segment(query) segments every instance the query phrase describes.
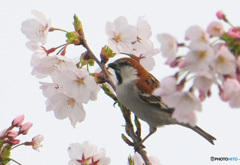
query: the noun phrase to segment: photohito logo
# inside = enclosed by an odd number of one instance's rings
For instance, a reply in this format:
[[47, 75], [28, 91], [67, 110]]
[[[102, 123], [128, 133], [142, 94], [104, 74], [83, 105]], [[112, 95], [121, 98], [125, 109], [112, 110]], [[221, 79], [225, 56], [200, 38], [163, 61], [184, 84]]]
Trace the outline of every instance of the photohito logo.
[[210, 160], [213, 161], [239, 161], [240, 159], [237, 157], [212, 157], [214, 156], [210, 157]]

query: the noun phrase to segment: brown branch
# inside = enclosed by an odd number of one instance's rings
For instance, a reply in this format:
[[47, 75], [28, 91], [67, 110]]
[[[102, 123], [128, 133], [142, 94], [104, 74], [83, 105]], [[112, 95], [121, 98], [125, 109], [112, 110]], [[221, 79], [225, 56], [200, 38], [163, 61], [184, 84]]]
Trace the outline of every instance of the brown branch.
[[[118, 102], [120, 107], [122, 111], [122, 113], [126, 123], [125, 128], [125, 130], [129, 137], [131, 137], [132, 140], [135, 147], [135, 151], [139, 153], [143, 159], [146, 165], [151, 165], [151, 162], [150, 162], [146, 152], [143, 145], [137, 146], [141, 142], [141, 138], [139, 133], [135, 133], [131, 119], [131, 113], [125, 106], [121, 105], [122, 104]], [[91, 50], [86, 41], [83, 31], [79, 32], [78, 32], [81, 37], [82, 41], [82, 46], [86, 48], [87, 52], [87, 55], [95, 61], [99, 66], [104, 74], [106, 78], [106, 82], [111, 85], [111, 86], [116, 92], [116, 87], [112, 80], [111, 79], [106, 68], [105, 64], [100, 62], [98, 59]], [[116, 103], [116, 101], [117, 98], [115, 94], [112, 94], [107, 96], [111, 97]]]
[[[133, 144], [138, 145], [141, 141], [140, 134], [138, 137], [137, 133], [134, 132], [134, 130], [131, 118], [131, 114], [130, 110], [129, 110], [125, 107], [123, 106], [121, 107], [122, 113], [126, 123], [125, 128], [126, 134], [127, 132], [128, 136], [130, 136], [133, 141]], [[151, 165], [151, 163], [147, 155], [147, 153], [144, 149], [144, 146], [142, 145], [135, 147], [135, 151], [139, 153], [143, 159], [146, 165]]]
[[91, 50], [87, 43], [87, 42], [83, 33], [82, 32], [83, 45], [82, 43], [83, 47], [85, 47], [87, 51], [87, 55], [95, 61], [99, 66], [102, 70], [104, 74], [106, 77], [106, 82], [111, 85], [114, 90], [115, 91], [116, 91], [116, 87], [115, 85], [109, 76], [109, 75], [106, 68], [105, 64], [100, 62], [98, 59]]

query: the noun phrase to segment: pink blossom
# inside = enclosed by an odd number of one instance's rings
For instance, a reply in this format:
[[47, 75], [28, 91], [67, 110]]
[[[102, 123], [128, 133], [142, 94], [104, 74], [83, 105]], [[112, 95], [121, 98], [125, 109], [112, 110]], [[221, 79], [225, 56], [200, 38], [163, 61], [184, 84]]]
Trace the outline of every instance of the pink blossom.
[[191, 41], [189, 46], [192, 50], [197, 51], [199, 51], [206, 50], [208, 46], [209, 48], [209, 34], [200, 27], [198, 26], [191, 26], [186, 32], [186, 38], [187, 38]]
[[222, 23], [215, 21], [212, 22], [208, 25], [207, 30], [208, 34], [210, 34], [210, 36], [221, 36], [224, 32], [224, 28]]
[[225, 51], [229, 50], [226, 44], [221, 42], [218, 43], [213, 45], [213, 49], [215, 53], [216, 53], [221, 50], [221, 51]]
[[33, 146], [32, 144], [33, 149], [37, 150], [38, 152], [39, 150], [39, 148], [43, 146], [42, 145], [41, 143], [44, 139], [44, 136], [42, 135], [39, 135], [35, 136], [32, 140]]
[[240, 107], [240, 86], [239, 82], [235, 79], [231, 78], [228, 78], [224, 81], [223, 86], [223, 90], [228, 98], [229, 104], [231, 107], [235, 108]]
[[142, 54], [140, 56], [140, 63], [145, 69], [149, 71], [153, 70], [153, 69], [155, 65], [155, 61], [153, 57], [154, 56], [160, 52], [159, 49], [155, 49], [151, 48], [153, 49], [147, 50]]
[[235, 70], [236, 65], [235, 58], [233, 54], [228, 50], [219, 50], [216, 54], [214, 58], [213, 64], [212, 65], [216, 71], [217, 72], [220, 74], [227, 75], [229, 75], [234, 74], [236, 69]]
[[159, 96], [167, 96], [173, 94], [175, 91], [176, 93], [177, 85], [176, 87], [177, 82], [176, 78], [175, 78], [171, 76], [167, 77], [164, 77], [166, 78], [162, 79], [161, 83], [161, 87], [157, 88], [153, 93], [154, 95]]
[[184, 123], [188, 123], [193, 126], [196, 125], [196, 121], [195, 110], [200, 110], [202, 109], [200, 100], [192, 93], [190, 92], [176, 92], [171, 95], [164, 97], [162, 97], [164, 103], [165, 103], [170, 107], [174, 108], [175, 110], [172, 116], [172, 118], [173, 118], [180, 122]]
[[230, 29], [229, 30], [227, 33], [227, 35], [237, 39], [240, 39], [240, 28], [238, 27], [234, 27]]
[[214, 73], [210, 72], [208, 72], [204, 71], [206, 72], [201, 72], [197, 74], [195, 79], [194, 80], [194, 85], [197, 89], [205, 94], [207, 94], [207, 93], [210, 89], [212, 84], [215, 82], [216, 82], [216, 77], [215, 79]]
[[38, 59], [33, 66], [32, 74], [36, 76], [38, 78], [44, 78], [48, 76], [53, 74], [56, 71], [60, 71], [65, 69], [66, 68], [76, 68], [76, 66], [74, 62], [70, 59], [64, 56], [46, 56], [46, 57]]
[[45, 97], [49, 98], [53, 95], [59, 92], [60, 89], [58, 88], [60, 88], [58, 84], [54, 83], [52, 83], [40, 82], [41, 86], [40, 85], [40, 89], [42, 89], [42, 92]]
[[[145, 165], [145, 164], [141, 156], [137, 153], [136, 153], [132, 156], [130, 157], [133, 159], [134, 163], [134, 165]], [[153, 156], [149, 156], [149, 159], [152, 165], [161, 165], [158, 158]]]
[[[134, 54], [139, 56], [140, 55], [147, 51], [145, 50], [149, 50], [153, 49], [153, 44], [150, 39], [150, 38], [152, 34], [151, 27], [146, 20], [143, 19], [143, 17], [140, 17], [137, 22], [136, 26], [135, 26], [137, 34], [137, 38], [132, 42], [133, 46]], [[139, 54], [135, 54], [136, 51]]]
[[[68, 117], [70, 120], [73, 127], [75, 127], [77, 122], [81, 122], [85, 119], [86, 113], [82, 104], [82, 102], [80, 102], [76, 99], [70, 97], [63, 93], [56, 93], [47, 100], [47, 107], [50, 108], [54, 111], [54, 114], [57, 119], [64, 119]], [[49, 110], [51, 109], [47, 109]]]
[[142, 40], [146, 40], [150, 39], [150, 38], [152, 35], [151, 27], [146, 20], [143, 19], [143, 17], [139, 17], [139, 18], [136, 24], [137, 36]]
[[205, 47], [207, 48], [200, 51], [196, 50], [193, 50], [189, 51], [187, 55], [184, 60], [186, 62], [187, 66], [191, 72], [197, 73], [200, 72], [204, 71], [208, 71], [209, 69], [210, 64], [213, 62], [214, 58], [214, 52], [212, 48], [210, 47]]
[[33, 123], [29, 122], [25, 123], [24, 124], [20, 126], [19, 134], [21, 134], [26, 135], [31, 127], [32, 127]]
[[151, 28], [147, 21], [140, 17], [136, 25], [137, 34], [137, 38], [135, 42], [132, 42], [133, 46], [133, 50], [132, 54], [133, 54], [138, 57], [139, 57], [141, 65], [143, 65], [143, 67], [149, 71], [151, 71], [155, 65], [155, 61], [153, 57], [155, 55], [159, 53], [160, 51], [159, 49], [155, 49], [153, 44], [150, 38], [152, 34]]
[[32, 10], [32, 14], [37, 18], [35, 19], [36, 18], [29, 19], [23, 22], [22, 23], [21, 31], [24, 33], [29, 40], [37, 42], [42, 42], [40, 43], [45, 44], [47, 40], [47, 36], [48, 32], [51, 27], [51, 22], [50, 18], [48, 21], [46, 18], [42, 13], [38, 11]]
[[68, 164], [71, 165], [81, 165], [82, 163], [93, 164], [97, 162], [99, 162], [96, 164], [102, 165], [106, 165], [110, 164], [110, 160], [107, 156], [106, 158], [106, 151], [107, 150], [103, 149], [98, 150], [96, 146], [87, 141], [86, 140], [83, 144], [75, 143], [71, 144], [69, 148], [68, 149], [70, 159], [71, 159]]
[[157, 37], [159, 41], [161, 44], [161, 50], [162, 54], [166, 59], [167, 57], [167, 64], [169, 64], [173, 62], [176, 58], [177, 53], [178, 49], [177, 42], [176, 38], [172, 36], [169, 34], [164, 33], [157, 36]]
[[24, 120], [24, 115], [23, 114], [18, 116], [12, 121], [12, 126], [16, 127], [20, 127]]
[[208, 36], [207, 36], [205, 31], [200, 27], [196, 25], [194, 26], [192, 26], [187, 29], [186, 34], [187, 39], [192, 41], [197, 40], [203, 40], [204, 42], [208, 42], [209, 40]]
[[191, 110], [193, 111], [181, 110], [176, 108], [172, 116], [172, 118], [176, 119], [179, 122], [186, 124], [190, 124], [191, 126], [195, 126], [196, 124], [197, 118], [195, 112], [196, 111]]
[[84, 69], [80, 69], [76, 68], [75, 69], [71, 68], [73, 69], [67, 69], [63, 71], [60, 73], [59, 82], [63, 89], [67, 94], [70, 97], [74, 98], [79, 101], [83, 103], [87, 103], [90, 100], [96, 100], [97, 98], [97, 94], [100, 88], [99, 87], [96, 83], [96, 82], [92, 75], [91, 77], [88, 72], [88, 71]]
[[133, 51], [133, 47], [132, 42], [136, 41], [137, 37], [137, 32], [135, 27], [131, 25], [129, 25], [127, 19], [124, 17], [119, 17], [113, 22], [107, 22], [106, 25], [105, 31], [107, 36], [109, 37], [108, 42], [109, 47], [115, 52], [117, 53], [122, 52], [126, 53], [130, 53]]

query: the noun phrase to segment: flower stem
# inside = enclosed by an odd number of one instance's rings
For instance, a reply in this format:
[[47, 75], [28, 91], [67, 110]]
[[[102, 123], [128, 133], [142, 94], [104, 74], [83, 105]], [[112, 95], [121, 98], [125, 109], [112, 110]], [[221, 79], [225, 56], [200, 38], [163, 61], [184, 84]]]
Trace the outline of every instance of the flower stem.
[[15, 160], [10, 158], [10, 160], [18, 164], [19, 165], [21, 165], [21, 163], [19, 163], [19, 162]]
[[68, 31], [62, 29], [56, 28], [50, 28], [49, 32], [50, 31], [56, 31], [54, 30], [64, 32], [68, 33]]
[[14, 146], [10, 149], [12, 150], [22, 145], [25, 145], [25, 143], [21, 143], [19, 144]]

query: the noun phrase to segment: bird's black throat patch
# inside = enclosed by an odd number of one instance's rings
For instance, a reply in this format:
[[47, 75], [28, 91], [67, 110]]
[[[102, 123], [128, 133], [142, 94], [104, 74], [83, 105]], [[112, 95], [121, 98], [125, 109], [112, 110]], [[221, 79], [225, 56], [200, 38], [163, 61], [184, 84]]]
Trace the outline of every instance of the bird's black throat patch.
[[116, 77], [118, 81], [118, 85], [122, 84], [122, 77], [119, 70], [115, 70]]

